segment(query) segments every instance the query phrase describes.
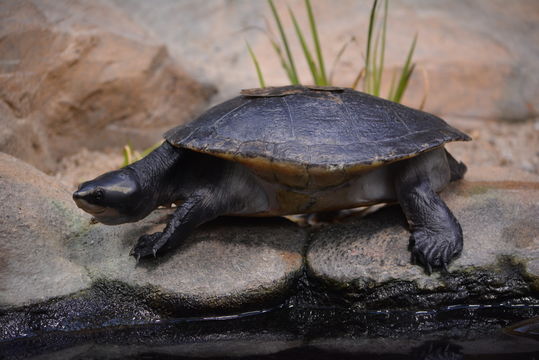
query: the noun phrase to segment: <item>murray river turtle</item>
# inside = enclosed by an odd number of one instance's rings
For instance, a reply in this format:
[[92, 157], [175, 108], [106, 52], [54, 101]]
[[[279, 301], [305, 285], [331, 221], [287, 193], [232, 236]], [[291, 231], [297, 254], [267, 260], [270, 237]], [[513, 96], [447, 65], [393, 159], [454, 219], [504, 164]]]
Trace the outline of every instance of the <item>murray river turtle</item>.
[[106, 173], [81, 185], [73, 195], [78, 206], [106, 225], [139, 221], [159, 206], [177, 203], [177, 208], [164, 231], [142, 236], [130, 253], [137, 258], [153, 255], [178, 244], [196, 227], [221, 215], [268, 216], [328, 211], [384, 202], [399, 202], [411, 228], [411, 240], [413, 259], [420, 261], [430, 273], [432, 267], [443, 268], [462, 250], [462, 230], [457, 220], [437, 193], [451, 181], [461, 179], [467, 167], [454, 159], [443, 147], [446, 142], [471, 139], [436, 116], [351, 89], [332, 87], [288, 86], [245, 90], [239, 96], [213, 107], [192, 122], [172, 129], [165, 133], [165, 142], [146, 157], [122, 169]]

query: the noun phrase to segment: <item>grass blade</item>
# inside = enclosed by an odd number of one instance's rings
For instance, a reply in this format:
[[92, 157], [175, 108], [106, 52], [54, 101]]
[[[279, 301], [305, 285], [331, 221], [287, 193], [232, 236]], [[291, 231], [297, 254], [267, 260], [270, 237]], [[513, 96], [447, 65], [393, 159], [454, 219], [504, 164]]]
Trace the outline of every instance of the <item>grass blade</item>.
[[316, 65], [314, 61], [311, 53], [308, 47], [300, 27], [294, 14], [292, 10], [288, 8], [298, 39], [299, 40], [306, 60], [312, 75], [313, 79], [315, 85], [322, 85], [317, 69]]
[[141, 159], [145, 157], [157, 148], [163, 144], [163, 141], [160, 141], [155, 144], [151, 146], [144, 150], [143, 151], [140, 155], [139, 153], [139, 158]]
[[291, 82], [295, 85], [299, 84], [299, 80], [291, 52], [288, 43], [286, 35], [283, 28], [282, 23], [279, 16], [274, 4], [272, 0], [267, 0], [270, 6], [276, 23], [278, 27], [280, 34], [288, 59], [288, 67], [290, 71]]
[[369, 81], [371, 88], [369, 93], [373, 95], [378, 96], [377, 89], [379, 87], [377, 83], [377, 63], [379, 44], [381, 32], [378, 32], [375, 39], [373, 50], [372, 49], [371, 61], [369, 65], [370, 67], [369, 69], [370, 79]]
[[351, 87], [352, 89], [356, 89], [359, 83], [365, 74], [365, 67], [363, 67], [358, 74], [355, 79]]
[[416, 44], [417, 38], [417, 33], [414, 37], [412, 44], [409, 51], [403, 68], [401, 74], [395, 94], [393, 101], [400, 102], [401, 99], [408, 84], [409, 79], [413, 71], [415, 66], [411, 65], [411, 61]]
[[305, 0], [305, 5], [307, 9], [308, 16], [315, 49], [317, 56], [319, 68], [318, 70], [320, 81], [320, 85], [328, 85], [323, 57], [320, 43], [316, 24], [311, 4], [310, 0]]
[[270, 42], [274, 50], [278, 56], [282, 67], [285, 71], [292, 85], [293, 83], [293, 76], [284, 56], [281, 48], [277, 42], [270, 38]]
[[259, 63], [257, 59], [257, 58], [252, 50], [252, 49], [247, 41], [246, 40], [246, 45], [249, 53], [256, 69], [257, 74], [259, 82], [261, 88], [265, 88], [265, 83], [263, 75], [261, 71]]
[[395, 96], [395, 102], [400, 102], [409, 82], [409, 80], [415, 68], [415, 64], [412, 64], [409, 68], [407, 72], [405, 74], [401, 74], [404, 76], [401, 79], [403, 85], [398, 87]]
[[331, 69], [329, 74], [329, 78], [327, 82], [327, 86], [333, 84], [333, 77], [337, 66], [340, 60], [346, 49], [350, 43], [355, 42], [355, 37], [352, 36], [347, 42], [343, 44], [343, 45], [337, 54], [332, 64]]
[[391, 100], [393, 101], [395, 90], [396, 92], [396, 79], [397, 71], [395, 70], [392, 75], [389, 92], [388, 91], [387, 99]]
[[[388, 9], [388, 0], [385, 0], [384, 5], [384, 13], [382, 22], [381, 39], [381, 51], [380, 55], [379, 62], [376, 69], [374, 69], [376, 78], [375, 83], [375, 87], [374, 92], [376, 96], [380, 96], [380, 91], [382, 80], [382, 76], [384, 68], [386, 36], [387, 21]], [[376, 49], [378, 48], [376, 45]]]
[[132, 150], [130, 145], [128, 144], [123, 146], [123, 154], [124, 160], [122, 166], [123, 167], [124, 167], [132, 163]]
[[365, 77], [364, 90], [370, 94], [370, 79], [369, 81], [371, 70], [370, 72], [371, 52], [371, 47], [372, 37], [374, 25], [376, 14], [377, 4], [377, 0], [374, 0], [373, 3], [370, 14], [368, 31], [367, 40], [366, 54], [365, 63]]

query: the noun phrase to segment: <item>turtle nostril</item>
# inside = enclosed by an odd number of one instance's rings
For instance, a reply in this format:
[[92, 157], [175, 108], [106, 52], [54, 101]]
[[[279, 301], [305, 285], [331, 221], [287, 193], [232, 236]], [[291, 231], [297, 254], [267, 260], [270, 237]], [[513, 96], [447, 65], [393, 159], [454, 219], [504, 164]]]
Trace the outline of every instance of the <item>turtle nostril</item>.
[[82, 197], [82, 195], [80, 191], [78, 190], [73, 193], [73, 198], [74, 200], [81, 199]]
[[85, 189], [79, 189], [73, 193], [73, 199], [75, 200], [80, 199], [84, 199], [88, 197], [89, 193], [89, 191]]

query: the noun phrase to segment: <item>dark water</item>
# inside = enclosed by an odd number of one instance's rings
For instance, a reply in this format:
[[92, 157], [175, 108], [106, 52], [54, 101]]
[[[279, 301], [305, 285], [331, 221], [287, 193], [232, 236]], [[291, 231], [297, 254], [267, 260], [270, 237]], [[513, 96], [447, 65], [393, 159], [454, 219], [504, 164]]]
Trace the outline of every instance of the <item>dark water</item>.
[[449, 307], [435, 311], [364, 311], [329, 308], [306, 309], [282, 308], [221, 317], [191, 318], [175, 319], [169, 322], [140, 326], [123, 326], [73, 332], [49, 332], [0, 344], [0, 359], [227, 359], [431, 359], [532, 359], [539, 360], [539, 308], [534, 306], [468, 306]]

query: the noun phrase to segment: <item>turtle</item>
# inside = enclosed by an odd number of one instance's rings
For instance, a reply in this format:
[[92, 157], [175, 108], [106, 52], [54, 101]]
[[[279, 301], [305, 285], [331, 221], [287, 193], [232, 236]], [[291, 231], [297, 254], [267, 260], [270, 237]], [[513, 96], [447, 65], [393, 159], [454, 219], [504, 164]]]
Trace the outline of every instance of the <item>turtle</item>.
[[447, 142], [471, 140], [469, 136], [448, 124], [437, 116], [349, 88], [294, 85], [242, 90], [238, 96], [212, 107], [193, 121], [173, 128], [164, 134], [165, 141], [146, 157], [120, 169], [106, 173], [80, 185], [73, 195], [76, 205], [94, 216], [97, 221], [111, 225], [141, 220], [159, 206], [177, 205], [164, 231], [141, 236], [130, 253], [138, 260], [142, 257], [156, 256], [178, 246], [196, 227], [220, 216], [275, 216], [324, 212], [382, 203], [399, 203], [411, 230], [410, 245], [413, 262], [423, 266], [429, 274], [433, 269], [447, 271], [448, 264], [462, 252], [463, 236], [460, 224], [438, 194], [449, 182], [463, 178], [467, 166], [453, 158], [444, 147]]

